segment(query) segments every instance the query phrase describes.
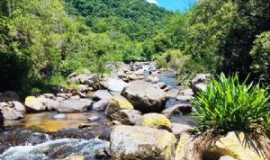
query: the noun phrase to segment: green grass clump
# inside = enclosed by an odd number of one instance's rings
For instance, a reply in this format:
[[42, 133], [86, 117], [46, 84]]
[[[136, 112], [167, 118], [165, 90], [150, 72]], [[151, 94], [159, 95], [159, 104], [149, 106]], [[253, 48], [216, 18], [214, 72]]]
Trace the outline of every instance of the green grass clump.
[[246, 133], [253, 133], [258, 130], [262, 133], [266, 133], [270, 126], [269, 119], [270, 112], [269, 101], [269, 97], [266, 90], [257, 85], [241, 83], [240, 84], [238, 76], [235, 76], [227, 78], [223, 73], [217, 80], [213, 80], [209, 85], [206, 91], [200, 93], [194, 100], [193, 104], [196, 110], [195, 115], [200, 131], [204, 132], [210, 130], [217, 134], [223, 135], [231, 131], [240, 131]]

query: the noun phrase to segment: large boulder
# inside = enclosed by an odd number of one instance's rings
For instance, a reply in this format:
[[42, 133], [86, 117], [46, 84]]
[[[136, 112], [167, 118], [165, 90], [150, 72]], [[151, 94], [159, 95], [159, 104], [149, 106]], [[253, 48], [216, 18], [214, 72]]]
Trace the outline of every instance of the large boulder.
[[27, 108], [28, 106], [28, 109], [35, 111], [45, 111], [46, 109], [46, 107], [42, 102], [40, 98], [32, 96], [28, 96], [27, 98], [26, 96], [25, 102], [26, 103], [24, 103]]
[[115, 78], [107, 78], [107, 79], [101, 82], [102, 86], [107, 89], [111, 91], [118, 92], [122, 92], [122, 91], [127, 85], [128, 84], [121, 79]]
[[28, 146], [24, 146], [12, 147], [4, 152], [4, 153], [0, 155], [0, 159], [3, 160], [54, 160], [52, 159], [62, 160], [66, 158], [70, 158], [70, 157], [75, 155], [79, 155], [84, 158], [83, 159], [95, 160], [99, 159], [96, 157], [101, 157], [105, 160], [109, 160], [109, 159], [106, 155], [107, 150], [109, 150], [109, 142], [97, 139], [84, 140], [76, 139], [60, 139], [51, 141], [32, 146], [30, 145]]
[[160, 130], [153, 128], [138, 126], [129, 126], [119, 125], [121, 126], [116, 126], [113, 130], [111, 134], [111, 144], [112, 160], [172, 160], [174, 154], [176, 139], [173, 134], [169, 133], [169, 132], [164, 130]]
[[0, 109], [2, 113], [5, 120], [17, 120], [23, 118], [24, 118], [26, 110], [24, 105], [17, 101], [12, 101], [8, 102], [1, 102], [0, 105]]
[[82, 99], [68, 99], [60, 102], [59, 106], [58, 108], [54, 108], [59, 112], [67, 113], [76, 112], [84, 112], [88, 110], [91, 106], [93, 102], [91, 99], [86, 99], [80, 98]]
[[134, 81], [130, 83], [129, 83], [127, 87], [123, 90], [122, 95], [128, 99], [134, 106], [134, 108], [140, 111], [145, 113], [150, 112], [159, 112], [163, 110], [166, 99], [166, 93], [157, 86], [147, 82], [143, 81]]

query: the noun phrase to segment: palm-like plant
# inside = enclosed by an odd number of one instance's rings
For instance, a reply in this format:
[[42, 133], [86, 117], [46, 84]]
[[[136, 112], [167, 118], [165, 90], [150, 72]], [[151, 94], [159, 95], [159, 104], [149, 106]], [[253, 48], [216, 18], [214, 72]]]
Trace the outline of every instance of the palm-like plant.
[[[245, 136], [245, 142], [254, 148], [265, 157], [270, 158], [270, 154], [269, 140], [267, 137], [270, 126], [269, 115], [270, 117], [270, 106], [268, 106], [269, 98], [266, 90], [257, 85], [241, 83], [239, 81], [238, 76], [235, 76], [228, 78], [223, 74], [217, 80], [213, 80], [208, 86], [207, 90], [199, 94], [194, 100], [193, 105], [196, 111], [195, 111], [194, 115], [198, 123], [198, 128], [201, 136], [197, 137], [198, 141], [194, 141], [197, 146], [196, 148], [201, 148], [201, 152], [204, 152], [206, 148], [202, 147], [207, 146], [219, 139], [219, 137], [225, 135], [232, 130], [236, 133], [244, 132]], [[198, 159], [199, 157], [202, 155], [198, 155]]]

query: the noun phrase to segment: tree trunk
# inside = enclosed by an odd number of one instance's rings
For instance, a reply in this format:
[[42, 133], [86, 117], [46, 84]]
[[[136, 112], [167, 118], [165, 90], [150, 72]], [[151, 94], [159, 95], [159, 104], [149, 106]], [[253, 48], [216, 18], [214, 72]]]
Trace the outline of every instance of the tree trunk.
[[185, 153], [184, 160], [202, 160], [203, 158], [204, 153], [208, 150], [209, 146], [215, 142], [216, 142], [217, 137], [216, 137], [212, 134], [203, 134], [205, 135], [201, 135], [197, 137], [196, 137], [190, 141], [185, 150]]

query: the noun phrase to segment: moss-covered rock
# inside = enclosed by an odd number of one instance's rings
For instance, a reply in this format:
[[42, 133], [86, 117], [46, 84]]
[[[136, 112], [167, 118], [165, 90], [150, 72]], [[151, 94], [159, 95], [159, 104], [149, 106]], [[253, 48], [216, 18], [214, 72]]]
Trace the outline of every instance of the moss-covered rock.
[[171, 128], [172, 126], [171, 122], [165, 115], [156, 113], [151, 113], [143, 115], [142, 122], [141, 122], [143, 126], [154, 127], [159, 128], [163, 128], [163, 127], [167, 128]]
[[133, 106], [128, 100], [121, 96], [114, 96], [110, 101], [107, 106], [105, 112], [105, 114], [109, 117], [111, 117], [112, 114], [116, 114], [115, 113], [120, 111], [121, 110], [132, 110], [134, 109]]

